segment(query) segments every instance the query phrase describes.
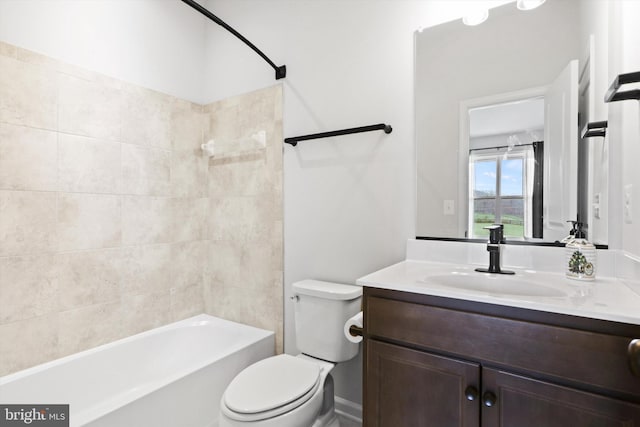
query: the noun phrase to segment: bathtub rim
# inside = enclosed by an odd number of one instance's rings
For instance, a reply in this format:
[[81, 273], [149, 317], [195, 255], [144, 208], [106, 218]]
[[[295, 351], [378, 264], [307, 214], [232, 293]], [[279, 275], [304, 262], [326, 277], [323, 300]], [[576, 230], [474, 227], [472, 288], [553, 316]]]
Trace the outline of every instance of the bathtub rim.
[[[31, 375], [44, 371], [49, 368], [67, 363], [79, 358], [99, 352], [137, 339], [143, 336], [155, 335], [171, 329], [178, 329], [185, 326], [200, 326], [204, 322], [229, 324], [235, 327], [240, 327], [253, 329], [258, 334], [263, 333], [260, 339], [266, 338], [271, 335], [275, 335], [275, 332], [213, 316], [205, 313], [203, 313], [154, 328], [150, 329], [84, 350], [74, 353], [18, 371], [0, 377], [0, 386], [5, 385]], [[227, 351], [215, 359], [224, 357], [234, 351]], [[192, 370], [193, 371], [207, 365], [204, 364]], [[246, 346], [234, 347], [235, 351]]]
[[[272, 338], [275, 345], [275, 332], [224, 319], [203, 313], [198, 315], [144, 331], [107, 343], [12, 373], [0, 378], [0, 387], [64, 364], [71, 363], [75, 360], [84, 357], [145, 337], [161, 334], [166, 331], [209, 324], [220, 325], [228, 325], [236, 328], [251, 329], [255, 336], [252, 340], [243, 340], [212, 356], [206, 357], [197, 363], [189, 365], [142, 387], [126, 390], [110, 399], [76, 410], [70, 408], [73, 413], [73, 425], [82, 425], [104, 416], [133, 401], [144, 397], [187, 376], [195, 373], [252, 345], [267, 339]], [[48, 404], [62, 403], [67, 405], [71, 402], [44, 402]]]

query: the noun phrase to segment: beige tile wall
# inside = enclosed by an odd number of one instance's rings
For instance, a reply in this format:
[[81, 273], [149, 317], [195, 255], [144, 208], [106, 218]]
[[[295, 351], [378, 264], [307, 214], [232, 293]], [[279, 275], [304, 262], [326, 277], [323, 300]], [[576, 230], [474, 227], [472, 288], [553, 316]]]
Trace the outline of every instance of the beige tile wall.
[[[207, 139], [226, 147], [250, 147], [247, 151], [238, 151], [234, 148], [231, 155], [212, 159], [209, 166], [208, 183], [209, 205], [208, 227], [209, 249], [207, 255], [204, 294], [206, 311], [237, 321], [276, 331], [276, 345], [279, 352], [283, 349], [283, 230], [282, 179], [282, 86], [274, 87], [210, 104], [206, 108], [210, 122]], [[263, 149], [254, 147], [251, 136], [262, 131], [266, 132], [266, 145]]]
[[[282, 350], [282, 94], [279, 86], [205, 106], [198, 105], [64, 64], [43, 56], [0, 42], [0, 263], [0, 367], [2, 375], [203, 312], [274, 330], [278, 337], [278, 351]], [[211, 137], [241, 142], [259, 129], [267, 131], [267, 147], [211, 159], [202, 155], [200, 144]]]

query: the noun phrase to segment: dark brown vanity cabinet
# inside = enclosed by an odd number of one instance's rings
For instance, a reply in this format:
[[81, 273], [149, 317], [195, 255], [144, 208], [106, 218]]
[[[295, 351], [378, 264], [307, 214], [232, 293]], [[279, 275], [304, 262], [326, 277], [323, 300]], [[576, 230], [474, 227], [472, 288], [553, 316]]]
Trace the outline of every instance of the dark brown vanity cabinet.
[[[475, 427], [479, 425], [480, 406], [461, 397], [467, 387], [477, 400], [480, 381], [480, 365], [476, 363], [466, 362], [371, 339], [367, 341], [366, 370], [366, 392], [364, 426], [454, 426]], [[455, 396], [459, 398], [453, 399], [444, 396]]]
[[579, 427], [640, 426], [640, 377], [633, 374], [630, 365], [629, 343], [640, 336], [640, 326], [596, 320], [558, 314], [371, 288], [364, 288], [364, 403], [363, 414], [365, 427]]

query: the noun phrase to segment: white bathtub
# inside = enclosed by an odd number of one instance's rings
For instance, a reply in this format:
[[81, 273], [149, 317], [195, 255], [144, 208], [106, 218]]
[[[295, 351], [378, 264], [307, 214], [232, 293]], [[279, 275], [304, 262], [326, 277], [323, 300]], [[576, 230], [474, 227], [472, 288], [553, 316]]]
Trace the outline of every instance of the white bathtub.
[[0, 404], [70, 404], [70, 426], [113, 427], [207, 427], [216, 425], [222, 393], [233, 377], [245, 367], [274, 353], [274, 336], [272, 332], [224, 320], [203, 314], [40, 365], [0, 378]]

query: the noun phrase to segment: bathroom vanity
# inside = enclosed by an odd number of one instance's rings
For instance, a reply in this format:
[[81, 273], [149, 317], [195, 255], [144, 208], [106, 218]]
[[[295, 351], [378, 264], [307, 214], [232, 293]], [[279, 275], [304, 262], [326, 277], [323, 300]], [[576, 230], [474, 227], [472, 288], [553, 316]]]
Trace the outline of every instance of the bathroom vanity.
[[[584, 284], [566, 279], [560, 273], [538, 276], [546, 286], [560, 293], [545, 292], [536, 296], [534, 279], [524, 271], [508, 280], [529, 280], [530, 296], [516, 285], [514, 295], [502, 290], [491, 292], [486, 286], [480, 291], [472, 284], [469, 289], [440, 285], [445, 265], [405, 261], [360, 279], [358, 283], [364, 286], [364, 354], [363, 425], [368, 427], [405, 426], [514, 426], [519, 427], [640, 426], [640, 341], [632, 341], [640, 337], [640, 296], [614, 279], [604, 279], [598, 284]], [[453, 283], [485, 279], [463, 269], [455, 269], [449, 274], [458, 278]]]

